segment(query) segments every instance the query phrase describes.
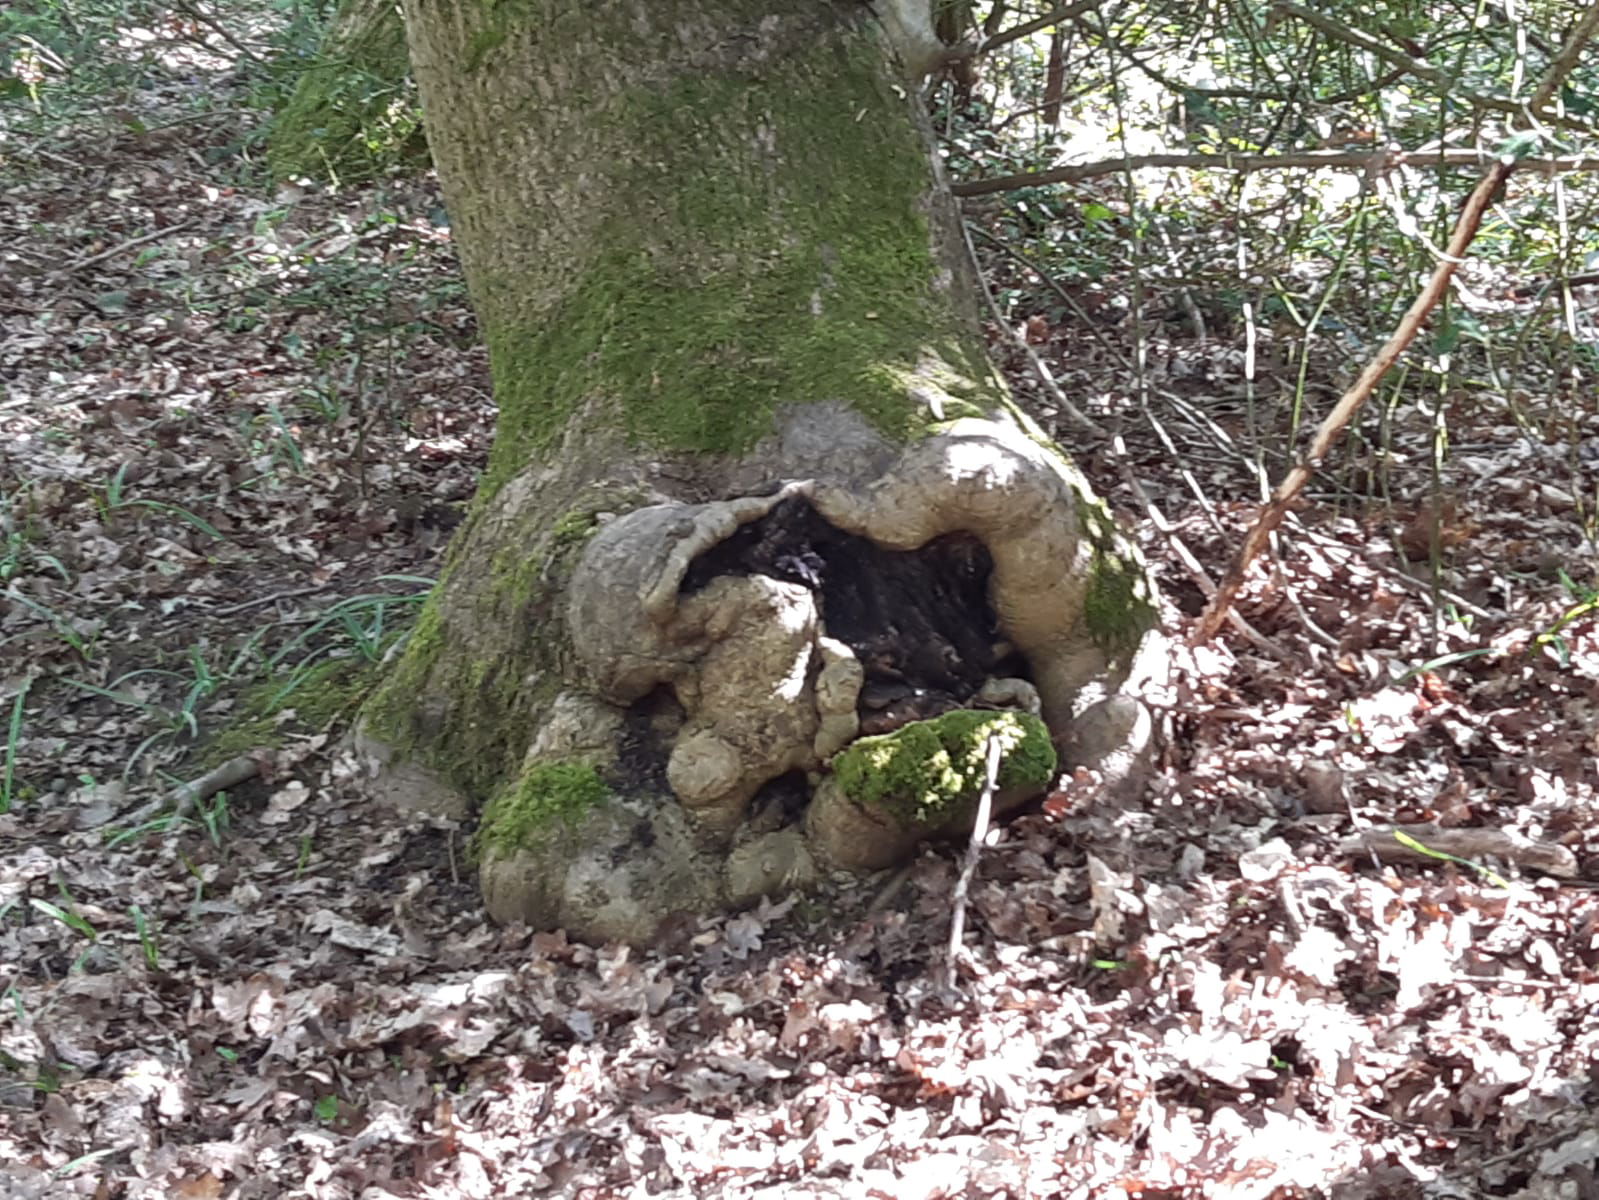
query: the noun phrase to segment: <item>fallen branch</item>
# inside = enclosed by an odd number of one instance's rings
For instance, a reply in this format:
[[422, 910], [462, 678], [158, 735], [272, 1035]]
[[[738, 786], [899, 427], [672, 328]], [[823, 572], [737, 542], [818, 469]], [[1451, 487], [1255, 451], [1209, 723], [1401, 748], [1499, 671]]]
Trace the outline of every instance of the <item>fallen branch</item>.
[[1512, 299], [1522, 300], [1527, 299], [1540, 299], [1552, 289], [1557, 287], [1570, 288], [1599, 284], [1599, 274], [1593, 272], [1553, 279], [1542, 283], [1522, 285], [1512, 288], [1509, 294]]
[[120, 254], [130, 249], [172, 234], [185, 231], [199, 224], [198, 218], [158, 229], [122, 242], [106, 250], [82, 259], [58, 269], [50, 275], [52, 279], [62, 278]]
[[[1573, 878], [1577, 871], [1576, 857], [1568, 848], [1553, 843], [1537, 842], [1513, 831], [1476, 827], [1441, 827], [1431, 824], [1375, 827], [1343, 839], [1338, 851], [1345, 856], [1371, 856], [1382, 862], [1434, 863], [1441, 854], [1464, 860], [1492, 858], [1560, 878]], [[1397, 835], [1402, 835], [1425, 849], [1407, 844]]]
[[155, 816], [170, 806], [170, 816], [182, 819], [201, 801], [217, 793], [253, 778], [261, 772], [262, 750], [230, 759], [198, 778], [182, 785], [130, 814], [126, 819], [131, 824], [138, 824]]
[[1457, 221], [1448, 245], [1426, 284], [1401, 319], [1395, 331], [1323, 420], [1306, 452], [1284, 478], [1246, 536], [1231, 566], [1201, 617], [1189, 644], [1198, 645], [1213, 638], [1241, 590], [1248, 568], [1286, 516], [1292, 503], [1319, 467], [1335, 440], [1369, 397], [1375, 387], [1410, 343], [1443, 295], [1477, 231], [1484, 214], [1516, 166], [1516, 159], [1506, 156], [1499, 159], [1473, 190]]
[[[951, 189], [957, 196], [976, 196], [1050, 184], [1075, 182], [1131, 170], [1162, 168], [1183, 168], [1248, 172], [1289, 169], [1357, 169], [1376, 172], [1401, 166], [1424, 167], [1479, 167], [1489, 158], [1485, 152], [1471, 149], [1439, 149], [1410, 152], [1387, 148], [1375, 150], [1323, 150], [1260, 154], [1168, 153], [1126, 156], [1020, 174], [954, 183]], [[1541, 171], [1548, 174], [1599, 171], [1599, 155], [1524, 157], [1517, 162], [1518, 169]]]

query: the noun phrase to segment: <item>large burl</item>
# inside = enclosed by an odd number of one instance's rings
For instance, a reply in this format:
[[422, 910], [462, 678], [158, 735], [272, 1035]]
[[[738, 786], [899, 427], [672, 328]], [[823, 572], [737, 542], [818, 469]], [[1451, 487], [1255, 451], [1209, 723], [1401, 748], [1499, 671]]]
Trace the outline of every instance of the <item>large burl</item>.
[[[762, 496], [641, 508], [609, 522], [587, 546], [569, 584], [567, 620], [577, 661], [566, 678], [566, 711], [608, 711], [605, 724], [634, 728], [631, 756], [618, 751], [628, 738], [540, 738], [530, 755], [518, 804], [551, 827], [484, 847], [484, 891], [495, 914], [640, 941], [673, 909], [705, 909], [811, 881], [827, 868], [868, 868], [903, 858], [923, 836], [958, 831], [983, 782], [970, 768], [989, 736], [1000, 736], [1007, 755], [1002, 802], [1020, 803], [1047, 786], [1061, 745], [1072, 765], [1131, 766], [1149, 735], [1148, 715], [1124, 690], [1138, 656], [1150, 657], [1153, 611], [1142, 566], [1062, 456], [1012, 425], [964, 419], [905, 451], [867, 483], [808, 480]], [[604, 800], [579, 805], [528, 794], [551, 763], [580, 763], [604, 784]], [[893, 776], [871, 777], [873, 762], [893, 764]]]

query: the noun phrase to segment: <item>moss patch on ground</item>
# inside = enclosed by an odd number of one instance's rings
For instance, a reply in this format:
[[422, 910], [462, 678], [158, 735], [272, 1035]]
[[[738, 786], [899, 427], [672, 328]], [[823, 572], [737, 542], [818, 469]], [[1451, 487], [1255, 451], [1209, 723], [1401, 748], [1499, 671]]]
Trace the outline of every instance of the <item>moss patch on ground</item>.
[[1030, 714], [1006, 711], [956, 710], [929, 720], [914, 722], [887, 734], [858, 739], [838, 755], [832, 767], [843, 793], [861, 806], [882, 810], [907, 823], [940, 826], [962, 820], [974, 811], [986, 781], [987, 744], [991, 736], [999, 739], [1003, 747], [996, 785], [1001, 789], [1044, 787], [1051, 781], [1058, 761], [1044, 722]]

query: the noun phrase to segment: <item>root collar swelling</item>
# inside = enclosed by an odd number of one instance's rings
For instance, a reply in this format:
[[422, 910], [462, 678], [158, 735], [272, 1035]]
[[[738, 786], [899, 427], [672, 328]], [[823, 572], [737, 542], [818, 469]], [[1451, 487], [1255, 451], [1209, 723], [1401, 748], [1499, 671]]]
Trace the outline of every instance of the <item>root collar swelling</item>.
[[[962, 418], [862, 474], [819, 470], [813, 479], [723, 501], [650, 504], [607, 520], [581, 550], [566, 586], [561, 624], [569, 643], [557, 692], [545, 708], [519, 773], [498, 788], [482, 813], [481, 875], [491, 914], [597, 938], [647, 941], [670, 914], [713, 908], [816, 882], [829, 869], [867, 870], [900, 862], [925, 837], [962, 834], [969, 826], [989, 736], [1003, 740], [1000, 804], [1010, 808], [1047, 788], [1056, 769], [1056, 744], [1090, 765], [1139, 757], [1122, 732], [1149, 734], [1136, 701], [1122, 693], [1137, 654], [1148, 649], [1154, 614], [1141, 564], [1063, 456], [1009, 422]], [[1117, 734], [1074, 739], [1074, 728]]]

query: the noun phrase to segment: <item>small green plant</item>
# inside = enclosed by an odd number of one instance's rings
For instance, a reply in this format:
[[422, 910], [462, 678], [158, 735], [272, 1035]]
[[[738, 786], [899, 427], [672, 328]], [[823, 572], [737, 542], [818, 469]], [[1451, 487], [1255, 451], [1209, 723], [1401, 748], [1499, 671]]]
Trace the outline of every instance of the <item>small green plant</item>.
[[114, 849], [130, 841], [151, 833], [166, 833], [177, 827], [189, 824], [186, 820], [175, 813], [169, 813], [155, 818], [128, 829], [115, 831], [107, 836], [106, 849]]
[[1452, 854], [1430, 848], [1412, 836], [1395, 828], [1393, 835], [1396, 841], [1415, 852], [1434, 859], [1452, 862], [1465, 867], [1475, 872], [1491, 885], [1506, 890], [1511, 886], [1504, 878], [1489, 868]]
[[[216, 689], [218, 680], [198, 646], [192, 646], [189, 655], [192, 678], [177, 672], [156, 668], [146, 668], [124, 674], [105, 687], [74, 679], [65, 680], [69, 685], [137, 710], [162, 727], [145, 737], [128, 757], [123, 772], [124, 779], [152, 746], [186, 733], [191, 739], [198, 737], [199, 729], [196, 711], [199, 703]], [[147, 699], [128, 689], [129, 684], [142, 677], [162, 678], [188, 682], [184, 695], [177, 708], [170, 708]]]
[[54, 1179], [64, 1179], [84, 1167], [89, 1166], [120, 1152], [114, 1148], [105, 1148], [86, 1153], [71, 1160], [54, 1169], [51, 1174]]
[[220, 847], [222, 843], [222, 836], [230, 826], [230, 813], [227, 792], [218, 792], [210, 801], [202, 801], [197, 807], [200, 820], [214, 846]]
[[205, 882], [204, 875], [197, 864], [187, 855], [180, 851], [178, 857], [180, 863], [196, 882], [191, 904], [196, 911], [204, 899], [205, 891]]
[[175, 518], [186, 523], [214, 540], [225, 540], [222, 534], [209, 523], [187, 509], [167, 502], [141, 498], [132, 498], [127, 495], [125, 478], [129, 463], [125, 463], [120, 466], [96, 500], [103, 518], [108, 520], [117, 512], [132, 509], [141, 509], [158, 513]]
[[6, 599], [15, 602], [45, 620], [57, 636], [87, 661], [92, 660], [94, 639], [86, 638], [66, 619], [47, 606], [30, 598], [8, 586], [2, 593]]
[[[424, 590], [408, 595], [396, 595], [380, 593], [363, 594], [340, 600], [266, 661], [265, 668], [271, 672], [312, 644], [319, 634], [334, 633], [334, 639], [305, 653], [297, 666], [304, 668], [335, 647], [341, 638], [366, 662], [373, 663], [380, 661], [390, 641], [403, 625], [393, 614], [409, 614], [425, 601], [435, 581], [422, 577], [404, 575], [380, 576], [376, 582], [396, 582], [422, 586]], [[273, 706], [281, 703], [305, 678], [297, 673], [271, 701]]]
[[25, 485], [12, 495], [0, 494], [0, 583], [6, 583], [25, 574], [38, 572], [42, 568], [51, 570], [65, 582], [70, 582], [70, 576], [60, 560], [53, 555], [40, 551], [33, 546], [32, 528], [28, 516], [18, 512], [27, 490]]
[[159, 951], [156, 933], [141, 907], [135, 904], [130, 906], [130, 911], [146, 962], [149, 967], [156, 968], [159, 964]]
[[77, 911], [77, 903], [64, 883], [57, 885], [66, 903], [65, 907], [37, 898], [30, 898], [30, 905], [36, 911], [60, 923], [66, 928], [84, 938], [88, 944], [73, 962], [71, 970], [76, 971], [81, 969], [98, 942], [98, 932], [90, 922]]
[[64, 908], [42, 899], [32, 898], [29, 903], [37, 911], [57, 921], [92, 942], [97, 941], [98, 935], [92, 924], [72, 908]]
[[293, 432], [280, 409], [274, 402], [268, 405], [268, 412], [279, 433], [279, 444], [288, 458], [296, 474], [303, 475], [306, 469], [306, 463]]
[[0, 770], [0, 814], [9, 813], [14, 799], [14, 772], [20, 740], [22, 718], [27, 695], [33, 679], [27, 676], [21, 685], [13, 702], [7, 729], [3, 766]]
[[1559, 579], [1566, 592], [1575, 602], [1548, 628], [1535, 637], [1533, 643], [1534, 648], [1551, 647], [1560, 665], [1567, 668], [1570, 664], [1570, 648], [1562, 632], [1572, 623], [1599, 610], [1599, 591], [1576, 582], [1563, 570], [1559, 570]]
[[319, 1097], [314, 1105], [314, 1112], [318, 1120], [328, 1123], [333, 1121], [338, 1115], [339, 1106], [337, 1097], [330, 1094]]

